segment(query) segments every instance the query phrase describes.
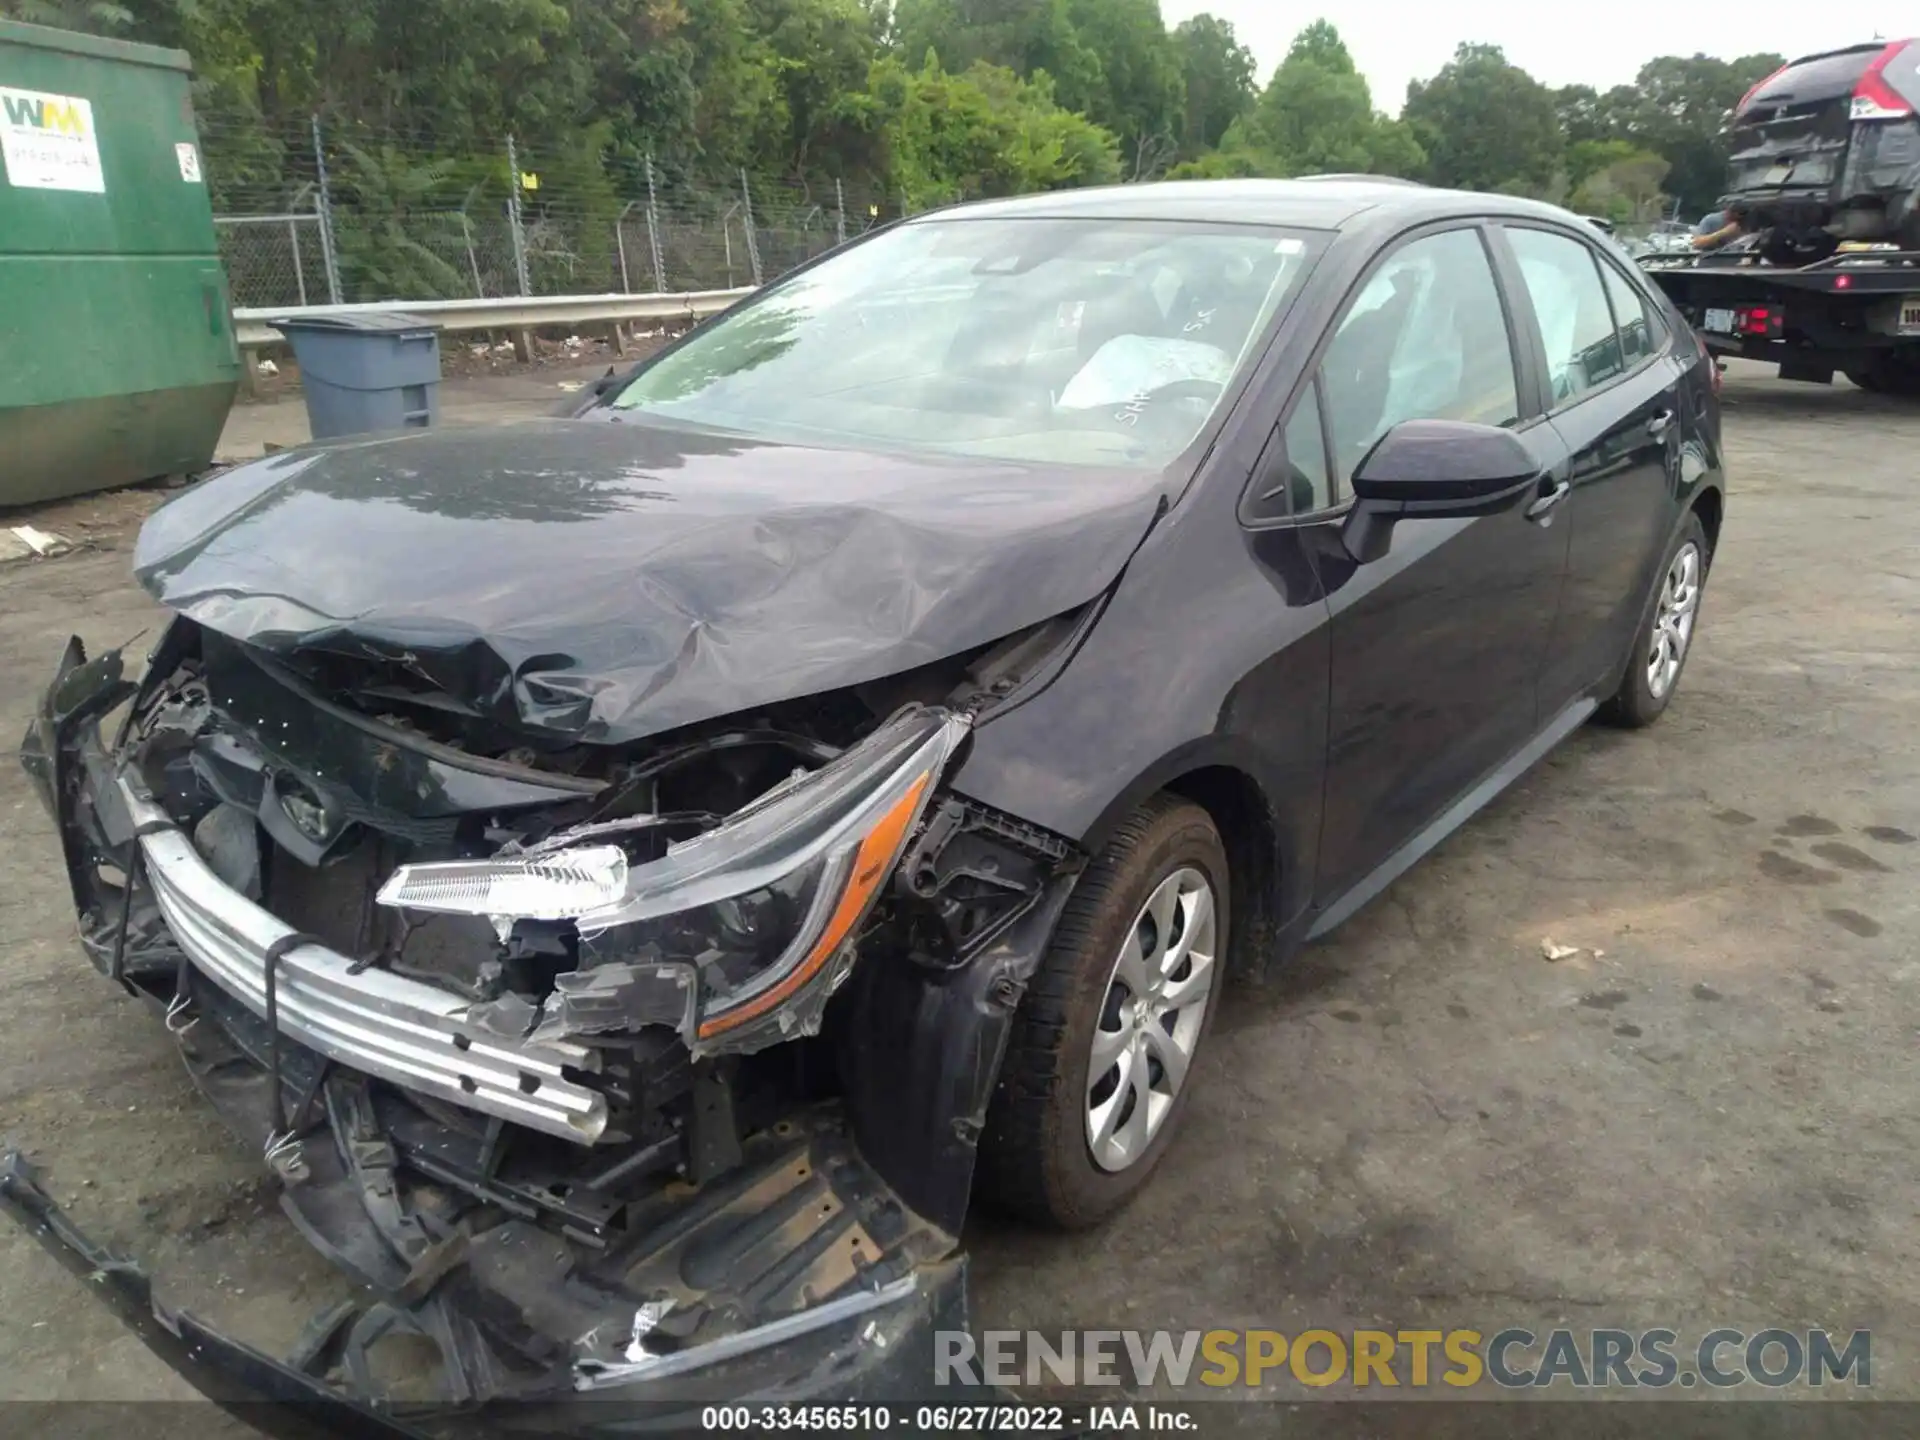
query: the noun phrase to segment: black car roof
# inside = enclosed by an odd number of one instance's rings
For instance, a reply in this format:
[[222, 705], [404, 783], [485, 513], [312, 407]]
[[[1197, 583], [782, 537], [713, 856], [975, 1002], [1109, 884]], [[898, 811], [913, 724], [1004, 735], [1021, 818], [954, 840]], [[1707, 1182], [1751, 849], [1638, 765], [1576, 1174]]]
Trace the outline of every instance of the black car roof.
[[1281, 180], [1261, 179], [1178, 181], [1056, 191], [955, 206], [922, 217], [1003, 218], [1174, 219], [1218, 223], [1266, 224], [1306, 229], [1343, 230], [1399, 217], [1409, 224], [1456, 214], [1495, 215], [1572, 220], [1569, 212], [1537, 202], [1500, 195], [1440, 189], [1390, 177], [1330, 175]]

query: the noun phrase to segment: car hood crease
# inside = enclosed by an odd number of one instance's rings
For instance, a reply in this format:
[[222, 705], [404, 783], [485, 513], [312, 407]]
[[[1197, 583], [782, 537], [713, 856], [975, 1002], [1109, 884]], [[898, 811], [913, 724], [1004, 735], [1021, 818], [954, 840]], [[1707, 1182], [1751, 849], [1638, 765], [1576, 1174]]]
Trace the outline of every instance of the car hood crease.
[[623, 423], [560, 421], [377, 437], [274, 455], [207, 480], [157, 511], [140, 535], [135, 574], [155, 599], [209, 628], [284, 658], [327, 653], [394, 663], [493, 720], [593, 743], [620, 743], [744, 709], [879, 679], [988, 643], [1092, 599], [1115, 578], [1149, 527], [1167, 486], [1161, 474], [946, 457], [885, 455]]

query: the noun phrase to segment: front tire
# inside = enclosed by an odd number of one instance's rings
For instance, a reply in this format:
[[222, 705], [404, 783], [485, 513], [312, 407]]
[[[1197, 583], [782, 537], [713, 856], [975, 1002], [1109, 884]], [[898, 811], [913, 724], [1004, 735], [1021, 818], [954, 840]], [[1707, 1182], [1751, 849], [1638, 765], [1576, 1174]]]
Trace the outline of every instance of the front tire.
[[1649, 612], [1637, 632], [1619, 688], [1600, 708], [1601, 719], [1626, 728], [1643, 728], [1663, 715], [1675, 692], [1697, 628], [1698, 611], [1711, 553], [1699, 515], [1692, 514], [1666, 557]]
[[1161, 794], [1128, 818], [1077, 885], [1019, 1009], [980, 1145], [980, 1194], [989, 1203], [1043, 1224], [1072, 1229], [1091, 1227], [1118, 1210], [1146, 1183], [1179, 1126], [1191, 1091], [1193, 1061], [1213, 1019], [1222, 986], [1228, 944], [1229, 870], [1222, 840], [1208, 813], [1191, 803]]

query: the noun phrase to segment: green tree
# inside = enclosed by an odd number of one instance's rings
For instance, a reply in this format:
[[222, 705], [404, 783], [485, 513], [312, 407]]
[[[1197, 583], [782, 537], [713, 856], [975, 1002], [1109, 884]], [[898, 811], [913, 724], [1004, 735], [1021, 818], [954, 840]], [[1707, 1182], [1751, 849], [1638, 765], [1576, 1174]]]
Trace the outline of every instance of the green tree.
[[1553, 92], [1555, 113], [1564, 141], [1570, 147], [1586, 142], [1604, 141], [1612, 137], [1599, 92], [1593, 86], [1572, 83]]
[[1191, 160], [1219, 146], [1232, 123], [1246, 113], [1256, 99], [1255, 60], [1250, 50], [1239, 43], [1231, 22], [1203, 12], [1180, 24], [1172, 35], [1182, 74], [1184, 101], [1179, 137], [1181, 158]]
[[484, 0], [0, 0], [0, 14], [187, 49], [195, 59], [195, 98], [213, 201], [222, 209], [310, 205], [316, 178], [309, 117], [323, 118], [356, 293], [420, 286], [420, 293], [465, 293], [475, 285], [460, 206], [478, 227], [497, 226], [506, 197], [505, 137], [543, 183], [527, 200], [529, 264], [540, 287], [607, 284], [614, 217], [639, 195], [641, 161], [650, 156], [670, 194], [713, 194], [740, 169], [810, 188], [837, 179], [912, 203], [1173, 174], [1223, 176], [1363, 171], [1588, 202], [1605, 213], [1646, 211], [1662, 191], [1697, 213], [1713, 205], [1725, 183], [1725, 117], [1745, 89], [1779, 64], [1777, 55], [1652, 57], [1629, 86], [1544, 89], [1491, 46], [1463, 45], [1437, 76], [1411, 87], [1403, 120], [1383, 117], [1333, 25], [1308, 24], [1263, 88], [1230, 23], [1202, 13], [1169, 30], [1158, 0]]
[[759, 61], [771, 78], [773, 105], [763, 106], [759, 137], [762, 163], [771, 157], [780, 172], [804, 173], [809, 167], [817, 146], [833, 144], [839, 98], [863, 85], [879, 47], [873, 14], [858, 0], [747, 0], [747, 21], [760, 42]]
[[888, 57], [876, 62], [865, 93], [849, 99], [847, 117], [876, 135], [888, 179], [911, 209], [954, 201], [1114, 181], [1120, 174], [1119, 147], [1112, 134], [1055, 104], [1046, 76], [1028, 82], [1007, 68], [978, 63], [962, 74], [948, 74], [932, 56], [917, 70], [909, 70], [898, 58]]
[[1045, 73], [1060, 106], [1080, 112], [1121, 138], [1136, 170], [1153, 170], [1155, 160], [1177, 145], [1183, 107], [1183, 80], [1180, 58], [1161, 16], [1158, 0], [900, 0], [893, 16], [897, 51], [908, 66], [919, 66], [929, 53], [937, 56], [947, 74], [962, 74], [981, 62], [1008, 69], [1029, 80]]
[[1234, 174], [1291, 175], [1350, 172], [1407, 175], [1417, 171], [1425, 158], [1405, 127], [1374, 110], [1369, 89], [1333, 25], [1321, 19], [1301, 31], [1254, 107], [1227, 129], [1219, 158], [1208, 157], [1179, 171], [1183, 175], [1209, 177]]
[[663, 156], [685, 165], [704, 161], [714, 167], [760, 169], [766, 148], [791, 131], [772, 55], [765, 41], [753, 29], [747, 0], [685, 0], [687, 21], [684, 33], [689, 52], [683, 65], [672, 65], [669, 73], [684, 77], [687, 108], [671, 135], [653, 135]]
[[[1754, 54], [1729, 61], [1698, 55], [1656, 57], [1642, 66], [1634, 84], [1599, 92], [1587, 86], [1568, 86], [1555, 93], [1556, 109], [1570, 147], [1585, 142], [1612, 142], [1664, 158], [1670, 167], [1663, 183], [1667, 193], [1677, 199], [1685, 213], [1697, 214], [1713, 207], [1725, 186], [1727, 155], [1725, 124], [1744, 92], [1783, 63], [1777, 54]], [[1579, 177], [1569, 150], [1569, 172], [1577, 182]]]
[[1569, 205], [1582, 213], [1602, 215], [1619, 223], [1657, 219], [1665, 201], [1661, 186], [1670, 168], [1665, 158], [1647, 151], [1638, 151], [1623, 142], [1583, 142], [1606, 147], [1610, 156], [1576, 181]]
[[0, 0], [0, 18], [13, 19], [26, 23], [111, 36], [123, 32], [134, 23], [134, 14], [125, 7], [107, 0]]
[[1180, 59], [1162, 19], [1159, 0], [1068, 0], [1068, 16], [1076, 41], [1097, 66], [1098, 82], [1078, 103], [1069, 105], [1120, 138], [1134, 178], [1156, 178], [1175, 157], [1184, 107], [1184, 83]]
[[1757, 54], [1726, 61], [1699, 54], [1689, 57], [1666, 56], [1647, 61], [1636, 77], [1637, 102], [1626, 113], [1622, 129], [1624, 137], [1664, 157], [1671, 166], [1665, 185], [1688, 213], [1696, 215], [1715, 206], [1726, 185], [1727, 149], [1723, 128], [1745, 91], [1783, 64], [1780, 55]]
[[1568, 144], [1565, 151], [1564, 174], [1567, 187], [1575, 192], [1592, 175], [1616, 163], [1634, 159], [1647, 153], [1630, 141], [1622, 139], [1581, 139]]
[[346, 165], [341, 186], [340, 264], [344, 286], [354, 299], [453, 298], [474, 294], [473, 285], [458, 263], [468, 240], [458, 218], [459, 200], [453, 195], [454, 165], [446, 161], [420, 163], [390, 147], [367, 150], [345, 144]]
[[1451, 60], [1432, 80], [1410, 84], [1403, 114], [1427, 156], [1427, 177], [1432, 183], [1468, 189], [1535, 195], [1550, 194], [1558, 180], [1564, 144], [1553, 92], [1508, 60], [1499, 46], [1462, 43]]
[[908, 66], [919, 67], [929, 52], [937, 55], [948, 74], [959, 74], [982, 60], [1029, 78], [1042, 70], [1051, 77], [1061, 102], [1069, 108], [1085, 110], [1091, 105], [1104, 83], [1099, 62], [1075, 31], [1068, 0], [897, 0], [894, 21], [896, 49]]

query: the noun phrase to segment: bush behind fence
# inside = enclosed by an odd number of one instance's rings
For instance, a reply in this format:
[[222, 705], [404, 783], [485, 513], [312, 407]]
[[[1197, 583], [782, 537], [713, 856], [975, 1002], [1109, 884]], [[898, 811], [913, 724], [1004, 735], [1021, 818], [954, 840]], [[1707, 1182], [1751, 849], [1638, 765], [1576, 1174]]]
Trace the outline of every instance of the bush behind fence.
[[209, 124], [201, 135], [221, 252], [238, 307], [736, 288], [769, 280], [903, 211], [904, 200], [831, 180], [812, 183], [744, 174], [667, 171], [643, 157], [594, 155], [589, 135], [576, 154], [543, 154], [522, 150], [505, 138], [496, 146], [454, 145], [430, 136], [374, 135], [318, 122], [276, 129]]

